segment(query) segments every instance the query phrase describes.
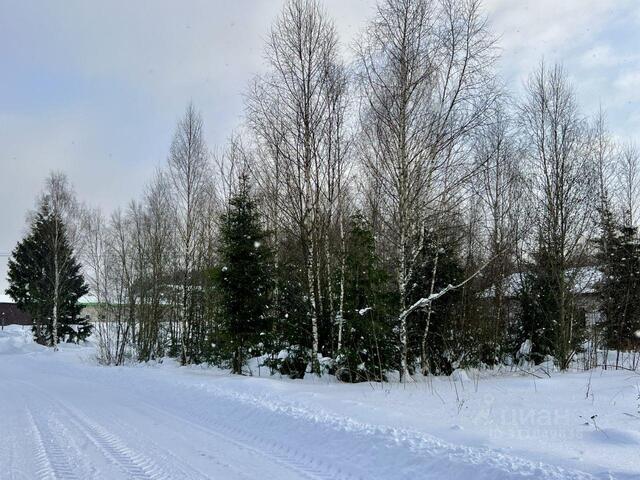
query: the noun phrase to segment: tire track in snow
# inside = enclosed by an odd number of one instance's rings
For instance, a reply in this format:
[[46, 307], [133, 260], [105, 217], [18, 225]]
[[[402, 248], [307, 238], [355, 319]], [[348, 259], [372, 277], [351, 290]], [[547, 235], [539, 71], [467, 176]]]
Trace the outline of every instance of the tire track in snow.
[[[179, 471], [170, 478], [196, 480], [212, 480], [212, 477], [193, 467], [185, 464], [180, 458], [169, 450], [160, 446], [154, 442], [147, 436], [135, 430], [135, 435], [140, 442], [144, 442], [148, 446], [152, 447], [155, 452], [161, 452], [164, 457], [170, 460], [174, 468]], [[207, 453], [206, 457], [211, 460], [217, 465], [234, 472], [238, 479], [242, 478], [246, 480], [254, 480], [244, 474], [231, 464], [223, 461], [217, 456]], [[131, 430], [131, 426], [116, 418], [112, 423], [118, 425], [122, 428]], [[179, 434], [186, 438], [186, 436], [177, 430], [174, 434]]]
[[[117, 435], [72, 407], [67, 406], [59, 399], [35, 385], [21, 380], [19, 383], [40, 394], [41, 398], [49, 397], [48, 408], [54, 405], [59, 414], [97, 449], [112, 464], [125, 474], [127, 479], [144, 480], [166, 480], [170, 479], [211, 480], [208, 476], [186, 465], [168, 450], [160, 448], [162, 454], [175, 460], [184, 467], [177, 472], [170, 474], [151, 459], [126, 446], [125, 442]], [[214, 435], [227, 444], [231, 444], [249, 453], [249, 457], [256, 454], [265, 458], [268, 462], [280, 465], [302, 477], [312, 480], [351, 480], [322, 470], [313, 466], [312, 462], [307, 460], [304, 455], [298, 455], [296, 459], [292, 458], [290, 450], [282, 449], [266, 452], [231, 437], [228, 433], [239, 433], [239, 430], [229, 429], [227, 434], [203, 427], [198, 423], [148, 404], [146, 408], [134, 407], [143, 415], [148, 416], [149, 408], [161, 414], [171, 416], [181, 423], [188, 424], [210, 436]], [[200, 454], [233, 473], [233, 479], [253, 480], [254, 478], [241, 471], [238, 467], [223, 461], [209, 452], [198, 450]], [[39, 480], [61, 479], [68, 480], [66, 477], [45, 476]], [[199, 416], [206, 417], [204, 410]], [[144, 441], [148, 444], [152, 442], [145, 438]], [[78, 477], [67, 477], [73, 480]], [[45, 475], [48, 470], [44, 468]]]
[[173, 478], [168, 475], [151, 459], [143, 455], [136, 452], [125, 444], [121, 439], [104, 428], [86, 418], [84, 418], [67, 407], [60, 405], [60, 408], [66, 412], [69, 417], [69, 421], [89, 439], [103, 454], [108, 459], [130, 479], [141, 480], [163, 480]]
[[[50, 394], [35, 386], [26, 382], [20, 383], [48, 397], [51, 404], [55, 404], [57, 409], [65, 414], [65, 418], [78, 430], [117, 468], [125, 474], [127, 479], [142, 480], [168, 480], [172, 478], [150, 459], [128, 447], [120, 438], [110, 432], [100, 425], [77, 413], [54, 398]], [[57, 479], [72, 480], [78, 479], [73, 470], [69, 468], [68, 462], [64, 462], [65, 458], [58, 447], [46, 448], [42, 433], [33, 416], [29, 410], [30, 419], [35, 429], [45, 457], [38, 456], [38, 462], [42, 465], [38, 472], [41, 480]], [[54, 434], [49, 433], [49, 438], [56, 438]]]
[[[88, 419], [85, 415], [72, 408], [61, 404], [60, 408], [66, 411], [76, 423], [77, 428], [86, 432], [90, 430], [94, 431], [101, 430], [101, 438], [108, 441], [118, 452], [111, 457], [117, 458], [119, 463], [128, 465], [123, 471], [132, 476], [127, 478], [163, 480], [167, 479], [186, 480], [211, 480], [211, 477], [188, 465], [176, 455], [167, 449], [161, 447], [149, 438], [138, 433], [134, 436], [147, 447], [152, 447], [153, 451], [159, 454], [157, 458], [163, 458], [163, 464], [159, 465], [148, 458], [134, 452], [126, 447], [120, 437], [111, 431], [107, 431], [98, 423]], [[222, 461], [219, 457], [206, 453], [207, 458], [214, 461], [216, 465], [233, 472], [233, 479], [254, 480], [253, 478], [243, 473], [236, 467], [227, 462]], [[138, 462], [135, 471], [129, 468], [131, 461], [122, 462], [122, 453]], [[131, 426], [125, 425], [121, 420], [115, 419], [111, 421], [125, 429], [129, 428], [129, 435], [131, 435]], [[141, 410], [141, 416], [146, 414]], [[110, 452], [114, 451], [107, 446]], [[97, 442], [102, 443], [98, 437]], [[141, 468], [144, 473], [140, 472]]]
[[31, 480], [35, 478], [53, 478], [52, 468], [43, 443], [42, 433], [37, 429], [26, 405], [26, 399], [15, 386], [15, 382], [10, 379], [2, 378], [0, 382], [2, 393], [0, 399], [2, 410], [0, 417], [0, 478], [4, 480]]
[[31, 409], [27, 404], [26, 409], [26, 414], [33, 433], [36, 444], [36, 448], [35, 459], [38, 466], [36, 472], [36, 474], [40, 480], [47, 480], [51, 479], [62, 480], [80, 480], [76, 474], [73, 467], [69, 462], [69, 457], [59, 443], [61, 435], [54, 435], [49, 428], [46, 421], [34, 417]]
[[39, 479], [43, 480], [56, 479], [55, 474], [48, 454], [43, 441], [41, 432], [37, 426], [31, 413], [27, 408], [26, 413], [26, 417], [28, 418], [29, 424], [35, 443], [34, 458], [37, 465], [36, 475]]
[[[269, 448], [269, 452], [261, 450], [222, 433], [205, 427], [201, 425], [154, 406], [147, 404], [147, 409], [137, 408], [142, 416], [148, 413], [148, 408], [156, 411], [161, 415], [171, 416], [181, 423], [187, 424], [210, 435], [215, 435], [226, 443], [230, 443], [252, 454], [257, 454], [267, 458], [267, 460], [278, 464], [310, 480], [356, 480], [351, 477], [336, 476], [335, 472], [324, 471], [320, 466], [314, 466], [312, 458], [308, 458], [301, 454], [293, 457], [290, 449], [281, 448], [277, 449]], [[173, 479], [207, 480], [211, 478], [194, 469], [189, 468], [192, 472], [196, 472], [197, 477], [192, 477], [183, 469], [179, 473], [170, 475], [158, 467], [151, 471], [146, 471], [149, 477], [141, 476], [138, 469], [138, 476], [132, 476], [131, 478], [143, 480], [148, 478], [156, 480]], [[249, 480], [254, 480], [254, 478], [244, 473], [239, 469], [229, 463], [222, 461], [217, 457], [209, 452], [197, 451], [211, 459], [217, 464], [233, 472], [233, 478]], [[90, 429], [102, 428], [68, 406], [60, 405], [61, 409], [65, 410], [79, 429], [86, 430], [76, 422], [82, 423]], [[231, 434], [242, 434], [248, 438], [258, 438], [247, 434], [239, 429], [224, 428]], [[167, 450], [157, 447], [165, 455], [181, 463], [177, 456]], [[104, 432], [104, 437], [116, 439], [116, 435], [110, 432]], [[156, 447], [154, 443], [145, 437], [143, 441]], [[205, 418], [205, 412], [201, 412], [200, 418]], [[133, 470], [126, 470], [127, 474], [132, 474]], [[120, 421], [115, 422], [123, 425]], [[265, 443], [265, 446], [272, 446]]]
[[[252, 453], [258, 454], [283, 466], [311, 480], [361, 480], [340, 470], [294, 448], [282, 445], [272, 438], [266, 439], [235, 426], [231, 427], [221, 422], [219, 417], [214, 417], [209, 410], [202, 407], [197, 407], [184, 403], [182, 412], [189, 413], [189, 418], [175, 413], [164, 408], [145, 402], [145, 409], [151, 409], [157, 411], [159, 415], [169, 416], [180, 422], [188, 424], [210, 435], [214, 435]], [[215, 430], [210, 426], [215, 424]]]

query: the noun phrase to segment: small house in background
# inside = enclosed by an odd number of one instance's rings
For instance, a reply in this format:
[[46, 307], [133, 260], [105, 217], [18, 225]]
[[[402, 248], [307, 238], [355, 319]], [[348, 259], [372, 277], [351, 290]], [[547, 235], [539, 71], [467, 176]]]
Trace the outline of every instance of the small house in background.
[[[15, 325], [31, 326], [33, 324], [31, 316], [27, 313], [20, 310], [12, 299], [6, 295], [0, 295], [0, 326]], [[91, 297], [83, 297], [80, 302], [84, 307], [80, 317], [85, 318], [90, 321], [93, 319], [98, 319], [98, 304], [94, 302]]]
[[79, 299], [79, 303], [82, 307], [82, 311], [78, 317], [83, 318], [90, 323], [105, 319], [104, 318], [103, 309], [104, 305], [98, 302], [96, 298], [90, 294], [88, 294]]
[[20, 310], [14, 302], [8, 297], [4, 296], [0, 296], [0, 326], [15, 325], [32, 325], [32, 320], [30, 315]]
[[[591, 266], [585, 267], [573, 268], [566, 271], [566, 276], [569, 281], [573, 285], [572, 292], [576, 300], [576, 307], [584, 313], [586, 325], [591, 328], [595, 327], [602, 319], [600, 308], [600, 298], [597, 289], [598, 284], [602, 279], [602, 274], [597, 267]], [[524, 274], [519, 272], [512, 274], [505, 278], [504, 283], [504, 292], [505, 306], [508, 318], [512, 321], [521, 313], [520, 296], [523, 285], [523, 278]], [[492, 286], [483, 292], [483, 297], [490, 299], [494, 297], [495, 287]]]

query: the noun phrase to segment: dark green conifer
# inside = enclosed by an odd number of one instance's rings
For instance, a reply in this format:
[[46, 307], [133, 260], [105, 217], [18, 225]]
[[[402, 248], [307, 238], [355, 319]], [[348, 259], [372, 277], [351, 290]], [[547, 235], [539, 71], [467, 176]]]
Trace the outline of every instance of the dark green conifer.
[[[48, 204], [44, 201], [35, 216], [29, 233], [14, 249], [8, 265], [8, 276], [9, 286], [6, 291], [14, 300], [20, 309], [30, 314], [33, 320], [33, 331], [36, 342], [49, 346], [55, 346], [60, 341], [74, 341], [83, 340], [91, 334], [91, 327], [85, 319], [80, 318], [82, 307], [78, 300], [89, 291], [67, 237], [65, 226], [59, 216], [51, 212]], [[57, 318], [57, 326], [54, 327], [54, 312]], [[58, 286], [56, 298], [56, 278]]]
[[247, 178], [242, 176], [238, 192], [231, 197], [227, 212], [222, 216], [219, 247], [220, 265], [216, 273], [216, 281], [219, 288], [221, 308], [221, 326], [224, 343], [221, 347], [221, 358], [230, 362], [233, 373], [241, 374], [248, 358], [261, 353], [265, 337], [269, 333], [271, 321], [272, 267], [271, 252], [267, 243], [267, 235], [261, 225], [258, 210], [250, 192]]

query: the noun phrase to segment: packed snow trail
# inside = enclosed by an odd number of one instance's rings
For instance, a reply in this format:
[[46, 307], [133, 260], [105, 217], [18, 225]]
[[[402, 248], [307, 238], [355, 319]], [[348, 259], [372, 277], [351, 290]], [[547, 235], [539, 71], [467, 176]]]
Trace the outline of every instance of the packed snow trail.
[[420, 432], [363, 423], [349, 417], [332, 414], [255, 390], [239, 391], [212, 377], [199, 378], [195, 375], [184, 381], [175, 369], [98, 367], [68, 351], [55, 353], [41, 349], [20, 354], [18, 349], [3, 355], [0, 348], [0, 479], [242, 479], [334, 479], [338, 480], [375, 479], [575, 479], [610, 478], [609, 474], [597, 475], [529, 460], [487, 448], [454, 445]]

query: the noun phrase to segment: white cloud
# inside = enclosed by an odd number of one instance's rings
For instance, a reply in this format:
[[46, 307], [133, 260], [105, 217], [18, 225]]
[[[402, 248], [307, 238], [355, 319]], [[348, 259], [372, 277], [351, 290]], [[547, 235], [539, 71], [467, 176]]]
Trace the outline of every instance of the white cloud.
[[618, 77], [614, 82], [614, 86], [619, 89], [630, 91], [634, 91], [636, 94], [640, 95], [640, 72], [632, 72], [626, 73]]
[[628, 67], [635, 67], [640, 59], [640, 54], [636, 53], [632, 53], [615, 49], [610, 45], [605, 44], [592, 47], [585, 51], [579, 58], [580, 66], [586, 69], [596, 69], [613, 67], [617, 69]]
[[559, 2], [554, 0], [521, 1], [515, 2], [511, 0], [487, 0], [486, 5], [491, 24], [500, 36], [500, 41], [503, 51], [502, 65], [505, 76], [516, 85], [526, 78], [529, 73], [543, 58], [548, 62], [566, 62], [585, 54], [579, 52], [593, 47], [594, 38], [607, 28], [610, 23], [624, 11], [628, 10], [633, 3], [629, 0], [564, 0]]

